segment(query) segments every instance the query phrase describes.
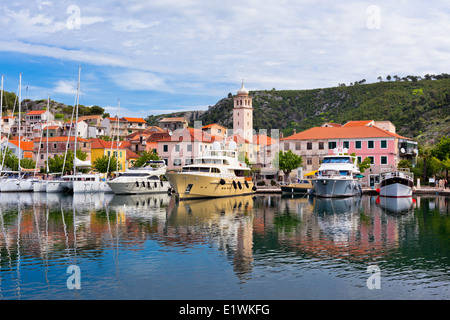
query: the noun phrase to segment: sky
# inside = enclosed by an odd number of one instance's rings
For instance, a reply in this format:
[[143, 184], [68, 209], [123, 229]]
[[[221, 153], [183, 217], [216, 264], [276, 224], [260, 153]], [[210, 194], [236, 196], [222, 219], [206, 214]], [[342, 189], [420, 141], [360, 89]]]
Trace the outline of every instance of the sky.
[[16, 0], [0, 2], [0, 72], [4, 77], [4, 90], [17, 92], [20, 74], [22, 73], [22, 98], [38, 100], [47, 98], [70, 105], [75, 103], [79, 67], [81, 67], [81, 88], [80, 103], [88, 106], [99, 105], [112, 115], [142, 117], [178, 111], [205, 110], [230, 93], [236, 94], [243, 80], [248, 90], [298, 90], [331, 87], [365, 79], [368, 83], [377, 82], [377, 77], [450, 73], [450, 0], [432, 1], [405, 0], [383, 1], [241, 0], [158, 0], [105, 0]]

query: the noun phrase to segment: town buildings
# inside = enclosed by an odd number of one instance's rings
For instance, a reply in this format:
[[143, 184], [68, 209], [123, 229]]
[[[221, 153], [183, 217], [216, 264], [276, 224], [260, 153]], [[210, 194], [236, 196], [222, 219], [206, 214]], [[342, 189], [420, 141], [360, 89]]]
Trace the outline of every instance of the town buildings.
[[[278, 130], [256, 132], [253, 127], [253, 99], [243, 83], [233, 98], [233, 128], [228, 128], [219, 123], [195, 125], [195, 128], [190, 127], [187, 119], [182, 117], [162, 118], [156, 126], [148, 126], [143, 118], [121, 117], [81, 116], [77, 125], [78, 131], [75, 135], [75, 122], [57, 122], [51, 113], [45, 110], [28, 112], [21, 123], [22, 141], [32, 143], [32, 149], [26, 144], [21, 145], [22, 151], [17, 150], [18, 146], [5, 137], [1, 146], [11, 148], [25, 156], [32, 157], [37, 163], [37, 168], [45, 168], [48, 138], [48, 153], [50, 157], [64, 154], [69, 135], [69, 149], [73, 147], [74, 136], [78, 137], [77, 144], [88, 156], [91, 162], [104, 155], [116, 155], [119, 159], [121, 171], [126, 170], [143, 152], [156, 152], [166, 163], [169, 170], [180, 170], [183, 165], [194, 163], [193, 159], [211, 150], [214, 142], [227, 143], [234, 140], [240, 154], [240, 160], [248, 159], [261, 179], [272, 180], [283, 179], [274, 161], [276, 154], [280, 151], [291, 151], [304, 158], [302, 167], [292, 172], [291, 178], [317, 170], [324, 156], [332, 153], [339, 148], [356, 155], [360, 162], [369, 157], [373, 165], [364, 173], [363, 185], [374, 186], [381, 171], [395, 168], [402, 159], [414, 160], [417, 153], [417, 143], [408, 138], [397, 134], [395, 127], [391, 122], [370, 120], [350, 121], [344, 124], [328, 122], [319, 127], [310, 128], [287, 137], [279, 136]], [[1, 118], [2, 129], [11, 129], [11, 136], [17, 136], [18, 121], [9, 116]]]
[[366, 158], [370, 158], [372, 164], [368, 171], [364, 173], [365, 176], [362, 181], [363, 185], [370, 186], [374, 186], [378, 181], [378, 174], [384, 170], [391, 170], [396, 169], [399, 161], [403, 159], [411, 159], [416, 155], [417, 143], [405, 137], [399, 135], [395, 133], [395, 128], [391, 122], [378, 122], [370, 120], [371, 121], [351, 121], [341, 126], [329, 126], [315, 127], [280, 139], [280, 144], [281, 150], [285, 151], [292, 150], [294, 153], [303, 157], [303, 164], [302, 168], [305, 173], [315, 170], [320, 166], [322, 160], [325, 155], [332, 154], [339, 148], [343, 149], [349, 154], [355, 153], [360, 163]]

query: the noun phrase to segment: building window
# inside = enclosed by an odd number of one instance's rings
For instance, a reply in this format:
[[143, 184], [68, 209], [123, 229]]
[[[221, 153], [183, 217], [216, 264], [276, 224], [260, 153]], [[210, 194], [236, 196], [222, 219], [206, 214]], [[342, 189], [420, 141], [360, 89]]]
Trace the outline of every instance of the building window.
[[168, 152], [168, 145], [163, 145], [163, 152]]
[[370, 158], [371, 164], [375, 164], [375, 161], [374, 156], [368, 156], [369, 160]]
[[319, 150], [323, 150], [324, 148], [324, 142], [319, 142], [318, 145]]
[[312, 150], [312, 142], [307, 142], [307, 150]]
[[343, 141], [343, 148], [349, 149], [349, 141]]
[[387, 156], [381, 156], [380, 160], [380, 164], [384, 165], [388, 164]]
[[362, 158], [363, 157], [359, 156], [357, 158], [357, 163], [362, 163]]
[[295, 145], [295, 150], [301, 150], [301, 143], [299, 142], [298, 141]]
[[380, 141], [381, 147], [382, 149], [386, 149], [387, 147], [387, 140], [382, 140]]
[[374, 141], [373, 140], [369, 140], [368, 143], [368, 147], [369, 149], [373, 149], [374, 147]]
[[174, 159], [173, 164], [175, 166], [181, 166], [181, 159]]
[[328, 149], [333, 150], [331, 149], [335, 149], [337, 147], [337, 143], [334, 141], [330, 141], [328, 144]]
[[289, 143], [285, 143], [284, 146], [284, 150], [289, 150]]
[[312, 160], [313, 159], [309, 158], [307, 160], [307, 165], [312, 165]]
[[189, 144], [187, 146], [187, 151], [190, 152], [192, 151], [192, 146], [193, 145]]
[[178, 144], [176, 145], [175, 146], [175, 151], [178, 152], [180, 151], [180, 145]]
[[355, 141], [355, 149], [361, 149], [361, 141]]

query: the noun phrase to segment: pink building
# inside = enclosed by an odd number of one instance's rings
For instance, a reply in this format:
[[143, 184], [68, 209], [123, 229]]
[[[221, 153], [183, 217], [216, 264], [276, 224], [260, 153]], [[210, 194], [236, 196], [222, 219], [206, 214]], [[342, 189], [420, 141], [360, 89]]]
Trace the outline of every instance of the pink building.
[[[364, 172], [363, 185], [372, 186], [378, 182], [378, 174], [384, 170], [391, 170], [396, 169], [399, 161], [414, 156], [413, 147], [418, 145], [409, 139], [401, 136], [393, 132], [363, 122], [360, 125], [353, 121], [352, 125], [339, 127], [315, 127], [301, 132], [285, 138], [280, 139], [280, 148], [284, 151], [291, 150], [295, 153], [303, 157], [303, 169], [305, 173], [310, 171], [317, 170], [324, 156], [330, 154], [334, 154], [334, 149], [339, 148], [347, 149], [348, 154], [356, 153], [355, 154], [360, 162], [367, 158], [371, 159], [372, 166]], [[413, 148], [402, 148], [406, 144], [411, 145]]]
[[181, 169], [182, 166], [193, 163], [193, 159], [202, 155], [211, 150], [213, 142], [217, 140], [222, 141], [221, 137], [212, 136], [200, 129], [196, 129], [187, 127], [187, 128], [173, 131], [170, 137], [166, 135], [157, 140], [157, 151], [159, 155], [166, 163], [168, 169]]

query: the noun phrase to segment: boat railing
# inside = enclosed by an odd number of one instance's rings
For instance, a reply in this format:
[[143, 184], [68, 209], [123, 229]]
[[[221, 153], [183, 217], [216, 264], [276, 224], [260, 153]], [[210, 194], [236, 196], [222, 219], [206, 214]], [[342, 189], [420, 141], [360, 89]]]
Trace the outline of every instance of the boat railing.
[[393, 178], [397, 177], [406, 178], [412, 181], [413, 181], [413, 173], [409, 171], [391, 171], [387, 172], [384, 172], [380, 173], [381, 178], [384, 179]]

